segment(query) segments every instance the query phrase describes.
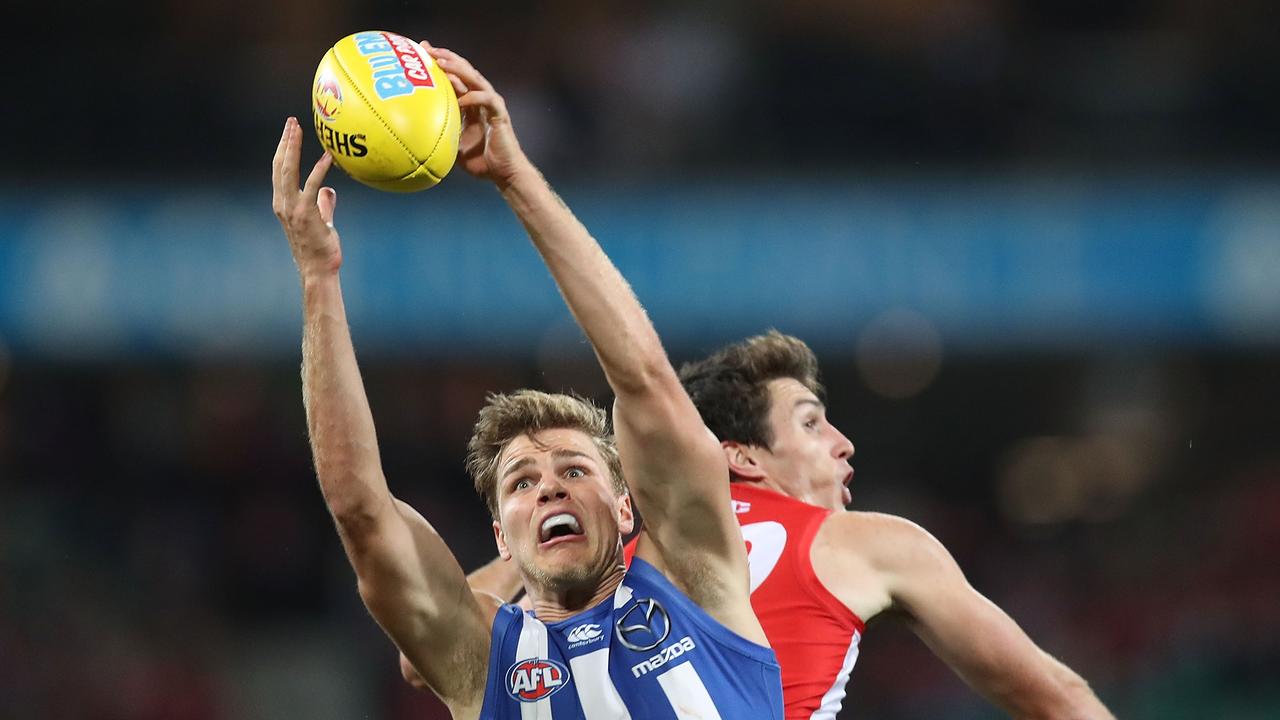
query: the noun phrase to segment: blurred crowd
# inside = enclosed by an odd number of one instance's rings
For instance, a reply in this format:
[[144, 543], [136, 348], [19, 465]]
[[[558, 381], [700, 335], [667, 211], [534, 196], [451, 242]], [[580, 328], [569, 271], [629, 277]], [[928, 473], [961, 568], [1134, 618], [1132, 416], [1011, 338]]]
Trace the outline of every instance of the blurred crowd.
[[[569, 174], [664, 175], [677, 168], [713, 175], [840, 167], [850, 164], [915, 169], [915, 163], [1006, 166], [1138, 163], [1163, 167], [1202, 163], [1275, 161], [1280, 146], [1273, 130], [1280, 118], [1280, 57], [1266, 0], [1152, 0], [1011, 2], [1007, 0], [847, 0], [619, 3], [560, 0], [548, 3], [476, 2], [460, 4], [288, 0], [270, 3], [190, 3], [150, 1], [123, 8], [94, 2], [49, 23], [78, 40], [78, 52], [49, 52], [43, 33], [19, 33], [14, 56], [31, 58], [35, 71], [14, 73], [12, 94], [49, 111], [5, 114], [10, 137], [58, 139], [13, 144], [7, 155], [8, 174], [66, 180], [66, 169], [110, 168], [111, 177], [175, 177], [194, 182], [213, 174], [260, 173], [283, 116], [309, 112], [309, 85], [318, 60], [335, 40], [358, 30], [380, 28], [431, 40], [469, 56], [506, 95], [530, 154], [559, 177]], [[102, 81], [85, 96], [68, 96], [64, 79], [89, 73]]]

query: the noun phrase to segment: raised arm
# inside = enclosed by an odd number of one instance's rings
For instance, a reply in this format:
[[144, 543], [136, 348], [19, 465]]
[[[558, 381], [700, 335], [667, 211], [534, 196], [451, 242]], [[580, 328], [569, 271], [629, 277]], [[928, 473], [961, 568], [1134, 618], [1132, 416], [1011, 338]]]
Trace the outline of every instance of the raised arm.
[[573, 315], [590, 340], [615, 395], [614, 423], [628, 483], [644, 516], [650, 543], [642, 542], [637, 554], [658, 566], [715, 616], [727, 598], [747, 600], [746, 556], [738, 527], [731, 513], [727, 469], [717, 441], [705, 427], [672, 368], [656, 332], [630, 287], [591, 235], [554, 192], [519, 148], [503, 99], [467, 61], [449, 50], [427, 48], [454, 80], [465, 118], [459, 158], [469, 172], [492, 180], [527, 231], [552, 274]]
[[837, 513], [826, 521], [815, 541], [813, 563], [820, 581], [865, 619], [886, 608], [900, 613], [914, 632], [973, 689], [1015, 718], [1059, 718], [1073, 720], [1115, 720], [1080, 676], [1038, 647], [1006, 613], [971, 586], [946, 548], [924, 529], [902, 518], [871, 513]]
[[[466, 575], [466, 581], [473, 593], [488, 597], [494, 602], [500, 604], [514, 601], [524, 591], [523, 582], [515, 563], [498, 556]], [[416, 509], [396, 498], [395, 503], [400, 513], [414, 534], [432, 535], [434, 531], [426, 519]]]
[[343, 253], [332, 221], [336, 198], [333, 189], [319, 187], [332, 161], [328, 153], [318, 161], [300, 191], [298, 185], [302, 131], [295, 118], [288, 119], [273, 162], [273, 208], [284, 229], [301, 277], [303, 296], [303, 395], [315, 468], [325, 500], [357, 577], [361, 597], [379, 624], [417, 666], [433, 690], [459, 715], [477, 715], [483, 694], [492, 610], [487, 612], [472, 595], [454, 556], [429, 525], [414, 532], [401, 514], [383, 476], [372, 417], [356, 361], [339, 281]]

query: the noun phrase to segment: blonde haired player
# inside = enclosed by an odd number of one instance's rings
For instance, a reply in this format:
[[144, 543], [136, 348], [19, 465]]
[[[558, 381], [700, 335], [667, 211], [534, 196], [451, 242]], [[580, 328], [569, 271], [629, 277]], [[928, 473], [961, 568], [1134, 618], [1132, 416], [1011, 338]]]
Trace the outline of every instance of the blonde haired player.
[[[502, 99], [465, 60], [442, 49], [432, 53], [458, 89], [465, 118], [458, 160], [469, 173], [492, 180], [525, 227], [594, 348], [615, 395], [617, 464], [601, 411], [576, 398], [528, 392], [492, 397], [480, 415], [469, 449], [469, 468], [494, 517], [492, 527], [499, 554], [517, 565], [534, 611], [526, 613], [469, 588], [454, 555], [436, 533], [405, 513], [383, 478], [371, 413], [357, 366], [339, 280], [343, 252], [333, 223], [336, 195], [321, 183], [333, 160], [324, 154], [299, 190], [301, 129], [293, 117], [287, 121], [273, 164], [273, 209], [281, 222], [303, 283], [303, 395], [316, 472], [367, 608], [455, 718], [573, 720], [782, 718], [780, 671], [749, 604], [747, 559], [729, 503], [728, 476], [719, 447], [687, 396], [641, 306], [595, 242], [521, 153]], [[630, 568], [622, 564], [621, 536], [633, 527], [632, 494], [648, 518]], [[632, 495], [625, 493], [620, 479], [624, 466]]]
[[[920, 526], [890, 515], [847, 511], [853, 444], [827, 420], [816, 358], [801, 340], [773, 332], [726, 347], [705, 359], [682, 367], [680, 376], [704, 423], [718, 436], [723, 461], [729, 471], [734, 512], [750, 545], [751, 602], [782, 664], [787, 719], [831, 720], [839, 710], [866, 621], [881, 615], [897, 615], [973, 688], [1014, 717], [1104, 719], [1112, 717], [1081, 677], [1036, 646], [1008, 615], [975, 591], [945, 548]], [[501, 580], [501, 568], [490, 568], [495, 572], [483, 581], [498, 592], [511, 593], [513, 583]], [[600, 295], [595, 306], [607, 313], [630, 297]], [[470, 71], [453, 53], [433, 49], [434, 57]], [[490, 120], [506, 134], [511, 127], [505, 111]], [[410, 665], [401, 662], [407, 680], [418, 683]], [[467, 87], [461, 80], [456, 88], [464, 99]], [[470, 153], [485, 149], [472, 143]]]

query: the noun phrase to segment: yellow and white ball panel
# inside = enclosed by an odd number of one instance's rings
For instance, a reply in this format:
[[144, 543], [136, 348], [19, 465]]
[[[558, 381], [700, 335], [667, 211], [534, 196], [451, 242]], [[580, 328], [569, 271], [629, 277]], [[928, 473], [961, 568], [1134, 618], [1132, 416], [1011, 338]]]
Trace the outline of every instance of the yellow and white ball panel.
[[449, 172], [455, 161], [461, 124], [455, 91], [445, 73], [418, 44], [401, 35], [383, 31], [365, 31], [345, 37], [326, 53], [316, 72], [312, 94], [312, 113], [318, 139], [333, 155], [337, 164], [356, 180], [379, 189], [402, 192], [420, 190], [436, 184]]

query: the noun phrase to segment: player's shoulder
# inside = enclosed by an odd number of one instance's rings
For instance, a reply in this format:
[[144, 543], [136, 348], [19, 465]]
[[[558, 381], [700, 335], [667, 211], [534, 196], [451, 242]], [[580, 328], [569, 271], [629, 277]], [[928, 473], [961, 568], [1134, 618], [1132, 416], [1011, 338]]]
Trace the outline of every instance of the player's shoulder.
[[[510, 604], [502, 598], [497, 595], [486, 590], [472, 588], [472, 594], [481, 608], [482, 613], [482, 618], [486, 620], [487, 624], [491, 625], [501, 609]], [[511, 605], [514, 607], [520, 607], [517, 605]]]
[[824, 520], [823, 528], [843, 536], [852, 536], [858, 539], [874, 539], [874, 536], [888, 535], [892, 539], [908, 539], [914, 536], [931, 537], [925, 529], [916, 523], [900, 516], [877, 512], [845, 510], [833, 512]]
[[883, 513], [846, 511], [833, 513], [820, 528], [811, 551], [811, 560], [816, 574], [825, 587], [865, 621], [895, 604], [907, 589], [929, 587], [934, 583], [955, 576], [958, 572], [955, 562], [941, 543], [920, 525], [904, 518]]
[[853, 555], [879, 569], [893, 569], [934, 555], [939, 551], [946, 552], [937, 539], [919, 524], [902, 517], [885, 513], [860, 511], [834, 512], [822, 522], [815, 543], [818, 553], [824, 549], [847, 556]]

